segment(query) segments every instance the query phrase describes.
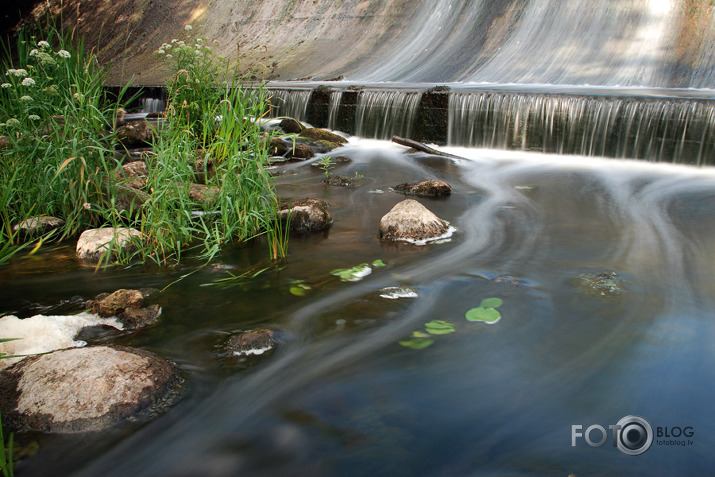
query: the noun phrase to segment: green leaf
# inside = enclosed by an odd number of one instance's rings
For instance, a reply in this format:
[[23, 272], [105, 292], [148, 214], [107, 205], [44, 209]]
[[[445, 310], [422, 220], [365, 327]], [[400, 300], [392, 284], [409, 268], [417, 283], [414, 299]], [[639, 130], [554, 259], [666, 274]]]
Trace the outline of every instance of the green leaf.
[[383, 267], [387, 265], [380, 259], [377, 259], [372, 262], [372, 265], [375, 267]]
[[433, 320], [433, 321], [426, 323], [425, 326], [427, 333], [434, 335], [439, 335], [448, 334], [452, 333], [456, 331], [453, 324], [440, 320]]
[[480, 307], [487, 308], [497, 308], [503, 304], [503, 300], [499, 298], [494, 297], [483, 299], [480, 305]]
[[296, 296], [305, 296], [306, 291], [303, 287], [297, 286], [294, 286], [290, 287], [290, 293]]
[[497, 322], [501, 319], [501, 315], [498, 311], [493, 308], [478, 307], [469, 310], [465, 313], [465, 317], [468, 321], [475, 322], [484, 322], [488, 324], [493, 324]]
[[399, 341], [399, 344], [407, 348], [417, 350], [426, 348], [434, 343], [434, 339], [430, 338], [411, 338], [413, 339], [403, 340]]

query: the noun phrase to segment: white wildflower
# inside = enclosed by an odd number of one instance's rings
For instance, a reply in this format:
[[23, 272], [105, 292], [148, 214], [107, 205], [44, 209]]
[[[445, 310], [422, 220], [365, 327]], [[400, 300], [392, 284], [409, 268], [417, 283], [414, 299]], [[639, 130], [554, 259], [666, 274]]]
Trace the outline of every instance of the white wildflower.
[[38, 115], [32, 114], [28, 116], [29, 119], [35, 121], [40, 119], [40, 117]]
[[12, 75], [16, 77], [23, 77], [27, 76], [27, 71], [24, 69], [8, 69], [6, 73], [6, 75]]
[[38, 54], [39, 52], [39, 50], [37, 49], [32, 49], [29, 54], [30, 57], [32, 57]]
[[12, 127], [16, 127], [20, 126], [20, 121], [15, 118], [11, 118], [7, 120], [6, 125], [8, 128]]
[[42, 40], [43, 41], [40, 41], [36, 44], [41, 48], [50, 48], [50, 44], [46, 41]]
[[186, 30], [184, 31], [190, 31], [192, 30], [192, 26], [190, 25], [186, 25], [184, 29]]
[[204, 41], [203, 38], [196, 38], [196, 44], [201, 45], [203, 42]]
[[8, 83], [2, 83], [2, 85], [0, 85], [0, 87], [7, 89], [7, 88], [11, 88], [12, 86], [12, 84]]
[[166, 58], [173, 58], [173, 55], [172, 54], [168, 54], [167, 53]]
[[32, 102], [33, 100], [34, 99], [30, 96], [28, 95], [24, 95], [20, 97], [19, 100], [23, 102]]
[[58, 56], [59, 56], [62, 58], [68, 59], [71, 58], [71, 54], [66, 50], [62, 49], [57, 52]]
[[161, 55], [165, 54], [165, 50], [160, 48], [156, 53]]
[[24, 86], [29, 87], [30, 87], [35, 85], [36, 83], [34, 79], [28, 77], [24, 79], [23, 80], [21, 84]]

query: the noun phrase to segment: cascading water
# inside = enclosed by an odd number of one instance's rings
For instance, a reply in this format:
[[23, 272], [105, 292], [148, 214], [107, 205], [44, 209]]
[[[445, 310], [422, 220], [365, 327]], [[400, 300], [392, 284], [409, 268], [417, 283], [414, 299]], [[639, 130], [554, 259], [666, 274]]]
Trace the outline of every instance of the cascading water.
[[412, 133], [416, 111], [421, 97], [421, 93], [411, 92], [362, 91], [359, 95], [356, 111], [356, 129], [355, 134], [361, 137], [387, 139], [394, 135], [410, 137]]
[[456, 93], [450, 96], [448, 143], [460, 146], [529, 150], [553, 153], [640, 159], [653, 161], [680, 162], [698, 165], [703, 163], [712, 164], [715, 159], [715, 110], [711, 102], [704, 101], [623, 97], [619, 98], [505, 93]]

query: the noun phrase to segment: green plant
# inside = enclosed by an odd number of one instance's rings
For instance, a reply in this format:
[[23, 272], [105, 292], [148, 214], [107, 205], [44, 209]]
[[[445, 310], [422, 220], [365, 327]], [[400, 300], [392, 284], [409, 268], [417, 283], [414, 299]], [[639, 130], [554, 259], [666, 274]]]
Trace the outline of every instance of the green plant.
[[[82, 41], [63, 34], [54, 27], [34, 34], [20, 31], [16, 54], [12, 54], [10, 44], [3, 44], [7, 58], [15, 58], [2, 64], [4, 74], [0, 88], [0, 132], [5, 138], [0, 155], [0, 212], [6, 229], [0, 237], [0, 259], [18, 251], [16, 247], [17, 239], [7, 228], [32, 216], [51, 215], [66, 220], [58, 239], [72, 235], [89, 226], [96, 226], [104, 222], [107, 210], [112, 208], [113, 186], [104, 180], [116, 165], [113, 155], [113, 135], [107, 134], [119, 103], [109, 101], [102, 87], [107, 71], [100, 67], [94, 54], [85, 52]], [[126, 88], [119, 94], [122, 101]]]
[[[263, 87], [244, 88], [240, 81], [233, 79], [220, 88], [216, 84], [227, 61], [214, 55], [202, 39], [198, 38], [192, 47], [177, 39], [165, 44], [156, 52], [165, 58], [172, 71], [167, 86], [169, 95], [167, 123], [154, 144], [154, 154], [147, 159], [148, 176], [147, 185], [153, 192], [142, 208], [139, 223], [146, 243], [139, 250], [139, 255], [161, 263], [178, 261], [184, 252], [192, 249], [208, 261], [216, 255], [224, 244], [234, 241], [245, 241], [266, 234], [271, 259], [283, 258], [287, 253], [288, 230], [278, 215], [279, 203], [272, 180], [266, 169], [268, 161], [268, 143], [257, 123], [268, 111], [267, 94]], [[203, 186], [191, 185], [195, 178], [192, 164], [198, 158], [213, 165], [213, 173]], [[227, 69], [222, 78], [229, 78]]]
[[2, 420], [0, 415], [0, 469], [4, 477], [10, 477], [14, 476], [13, 452], [14, 442], [14, 433], [10, 433], [7, 443], [7, 450], [4, 437], [4, 433], [2, 427]]
[[469, 321], [475, 322], [480, 321], [489, 324], [493, 324], [497, 322], [501, 319], [501, 315], [497, 308], [503, 304], [503, 301], [499, 298], [488, 298], [483, 300], [482, 301], [479, 307], [473, 308], [469, 310], [465, 313], [465, 318]]
[[318, 162], [318, 167], [320, 167], [324, 172], [327, 181], [330, 177], [330, 172], [331, 168], [335, 165], [335, 162], [333, 162], [331, 157], [327, 156], [323, 156]]

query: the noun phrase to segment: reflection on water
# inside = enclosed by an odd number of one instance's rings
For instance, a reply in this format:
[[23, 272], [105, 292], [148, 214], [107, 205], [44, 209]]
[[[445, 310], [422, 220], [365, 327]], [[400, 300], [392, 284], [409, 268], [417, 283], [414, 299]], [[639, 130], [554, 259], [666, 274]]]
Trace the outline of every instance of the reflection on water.
[[[13, 310], [21, 306], [19, 299], [47, 302], [129, 286], [162, 288], [190, 271], [197, 270], [168, 288], [159, 298], [164, 311], [159, 326], [121, 339], [124, 344], [144, 347], [177, 361], [188, 379], [182, 402], [149, 423], [133, 423], [98, 439], [43, 437], [39, 456], [22, 463], [27, 475], [45, 475], [48, 469], [81, 475], [551, 475], [642, 475], [707, 474], [715, 463], [710, 453], [713, 443], [713, 298], [715, 294], [715, 171], [619, 161], [480, 150], [451, 150], [470, 159], [462, 161], [402, 153], [402, 148], [379, 141], [363, 141], [338, 152], [352, 160], [333, 171], [344, 176], [365, 175], [358, 188], [324, 187], [321, 172], [305, 163], [292, 166], [296, 174], [277, 179], [283, 197], [314, 197], [328, 201], [335, 223], [328, 233], [292, 239], [289, 258], [250, 281], [218, 286], [212, 282], [232, 272], [267, 266], [265, 248], [257, 243], [227, 251], [220, 262], [200, 269], [191, 262], [171, 271], [140, 267], [95, 273], [68, 260], [49, 270], [46, 259], [65, 250], [47, 251], [43, 260], [20, 261], [0, 271], [0, 301]], [[444, 179], [454, 187], [448, 199], [419, 201], [458, 229], [449, 242], [424, 246], [378, 241], [379, 218], [405, 197], [389, 191], [391, 185], [430, 178]], [[607, 426], [630, 414], [645, 416], [653, 426], [694, 426], [692, 447], [655, 445], [642, 456], [628, 458], [612, 447], [571, 446], [571, 424]], [[229, 332], [268, 326], [281, 332], [284, 341], [272, 355], [236, 364], [218, 356]], [[396, 342], [434, 319], [452, 322], [457, 332], [436, 337], [434, 345], [420, 351], [403, 348]], [[624, 294], [602, 297], [579, 288], [579, 274], [616, 271], [624, 281]], [[501, 297], [503, 318], [494, 326], [466, 321], [463, 314], [488, 297]], [[383, 263], [359, 282], [342, 282], [330, 271], [382, 259]], [[418, 296], [393, 300], [379, 297], [385, 287], [410, 286]], [[309, 287], [303, 297], [289, 293], [297, 279]]]

